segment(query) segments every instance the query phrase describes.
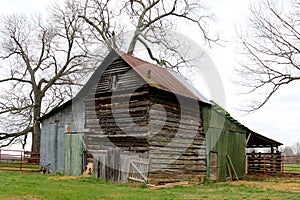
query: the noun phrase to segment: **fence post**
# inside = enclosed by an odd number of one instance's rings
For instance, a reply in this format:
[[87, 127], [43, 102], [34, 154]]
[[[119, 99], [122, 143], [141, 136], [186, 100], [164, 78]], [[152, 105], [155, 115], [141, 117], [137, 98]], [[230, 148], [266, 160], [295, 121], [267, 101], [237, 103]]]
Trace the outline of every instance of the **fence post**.
[[22, 171], [22, 151], [20, 151], [20, 171]]
[[284, 176], [284, 155], [282, 153], [282, 165], [281, 163], [282, 169], [282, 173]]
[[266, 155], [264, 155], [264, 173], [266, 173]]

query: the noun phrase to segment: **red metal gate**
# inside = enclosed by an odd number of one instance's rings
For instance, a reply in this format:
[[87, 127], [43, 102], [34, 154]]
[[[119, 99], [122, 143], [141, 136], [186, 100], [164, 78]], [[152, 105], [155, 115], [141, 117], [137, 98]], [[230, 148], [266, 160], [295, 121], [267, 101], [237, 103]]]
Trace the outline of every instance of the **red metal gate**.
[[247, 169], [248, 173], [279, 173], [283, 175], [300, 175], [300, 155], [286, 155], [279, 153], [248, 153], [247, 156]]
[[247, 161], [248, 173], [281, 173], [282, 171], [282, 158], [280, 153], [248, 153], [247, 156]]
[[282, 173], [285, 175], [300, 175], [300, 155], [282, 155]]
[[18, 150], [0, 149], [0, 170], [18, 171], [27, 172], [38, 172], [40, 167], [39, 165], [40, 157], [40, 153], [38, 152], [34, 152]]

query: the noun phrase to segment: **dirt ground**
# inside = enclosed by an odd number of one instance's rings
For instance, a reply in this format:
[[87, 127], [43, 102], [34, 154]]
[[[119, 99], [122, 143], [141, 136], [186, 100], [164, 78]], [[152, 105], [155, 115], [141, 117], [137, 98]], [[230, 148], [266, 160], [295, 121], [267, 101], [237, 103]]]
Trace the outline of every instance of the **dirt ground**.
[[243, 185], [260, 187], [264, 188], [268, 188], [280, 191], [284, 191], [299, 192], [300, 194], [300, 177], [279, 177], [253, 176], [249, 176], [251, 177], [246, 177], [245, 179], [238, 181], [227, 182], [227, 183], [237, 185]]
[[56, 177], [49, 177], [49, 179], [56, 180], [73, 180], [78, 179], [81, 177], [79, 176], [56, 176], [58, 177], [54, 176]]
[[[262, 175], [258, 176], [259, 175], [250, 175], [252, 176], [248, 176], [242, 180], [237, 181], [233, 181], [222, 183], [216, 183], [219, 184], [228, 184], [239, 185], [254, 186], [264, 188], [268, 188], [280, 191], [284, 191], [299, 192], [300, 194], [300, 178], [299, 176], [295, 177], [291, 176], [292, 177], [278, 177]], [[57, 177], [50, 177], [49, 179], [57, 180], [74, 179], [78, 179], [81, 177], [67, 176], [61, 176]], [[151, 189], [155, 189], [157, 188], [153, 188]]]

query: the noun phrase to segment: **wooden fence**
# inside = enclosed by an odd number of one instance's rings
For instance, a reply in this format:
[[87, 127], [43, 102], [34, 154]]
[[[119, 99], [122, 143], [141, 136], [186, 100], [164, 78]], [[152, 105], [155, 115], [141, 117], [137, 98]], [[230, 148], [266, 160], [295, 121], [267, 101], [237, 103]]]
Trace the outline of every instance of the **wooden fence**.
[[120, 149], [111, 149], [107, 150], [98, 151], [97, 153], [93, 153], [94, 157], [93, 159], [94, 173], [95, 178], [101, 178], [106, 179], [112, 182], [128, 182], [128, 180], [131, 180], [143, 182], [147, 182], [148, 171], [149, 167], [149, 159], [143, 157], [143, 154], [127, 152], [120, 151]]
[[287, 156], [280, 153], [248, 153], [247, 156], [247, 172], [250, 173], [274, 173], [279, 173], [283, 175], [300, 175], [300, 155], [297, 155]]
[[18, 171], [27, 172], [36, 172], [40, 171], [39, 160], [40, 162], [40, 153], [38, 152], [33, 152], [17, 150], [0, 149], [0, 170]]
[[282, 165], [281, 161], [282, 161], [280, 153], [249, 153], [251, 154], [247, 154], [247, 169], [248, 173], [280, 173], [282, 170]]

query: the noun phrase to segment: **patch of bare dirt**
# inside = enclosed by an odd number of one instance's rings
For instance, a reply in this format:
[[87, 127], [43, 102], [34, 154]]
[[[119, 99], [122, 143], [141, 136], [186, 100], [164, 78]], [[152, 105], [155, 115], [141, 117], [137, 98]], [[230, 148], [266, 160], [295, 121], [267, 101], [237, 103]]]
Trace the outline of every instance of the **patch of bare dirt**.
[[49, 179], [54, 180], [75, 180], [80, 178], [80, 176], [56, 176], [54, 177], [49, 177]]
[[293, 178], [277, 178], [273, 180], [261, 181], [254, 181], [240, 180], [238, 183], [237, 181], [231, 182], [227, 182], [227, 183], [235, 185], [239, 185], [254, 186], [264, 188], [268, 188], [280, 191], [284, 191], [299, 192], [300, 194], [300, 180], [298, 177], [297, 179]]
[[33, 200], [37, 200], [41, 199], [39, 198], [34, 195], [26, 195], [24, 196], [15, 196], [7, 197], [6, 200], [19, 200], [24, 199]]

